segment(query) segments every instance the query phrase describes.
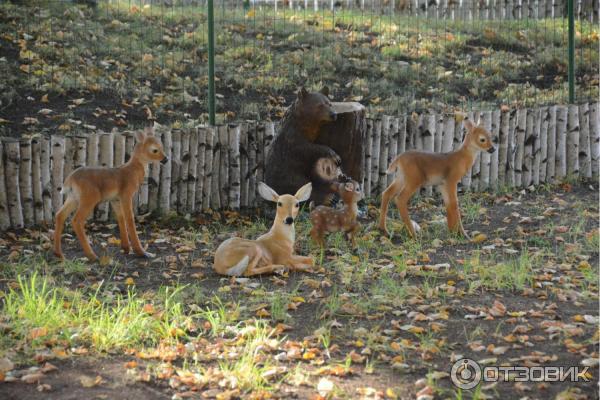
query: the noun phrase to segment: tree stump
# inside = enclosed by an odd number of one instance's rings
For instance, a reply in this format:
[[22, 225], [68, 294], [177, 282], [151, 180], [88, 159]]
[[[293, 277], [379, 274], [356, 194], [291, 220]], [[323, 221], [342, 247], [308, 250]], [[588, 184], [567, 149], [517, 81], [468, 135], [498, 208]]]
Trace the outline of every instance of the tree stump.
[[341, 168], [343, 173], [360, 183], [363, 181], [364, 175], [363, 164], [364, 166], [364, 152], [363, 145], [367, 128], [365, 107], [356, 102], [332, 102], [333, 108], [337, 114], [337, 118], [335, 121], [326, 123], [321, 127], [319, 135], [315, 143], [325, 145], [333, 149], [341, 157]]

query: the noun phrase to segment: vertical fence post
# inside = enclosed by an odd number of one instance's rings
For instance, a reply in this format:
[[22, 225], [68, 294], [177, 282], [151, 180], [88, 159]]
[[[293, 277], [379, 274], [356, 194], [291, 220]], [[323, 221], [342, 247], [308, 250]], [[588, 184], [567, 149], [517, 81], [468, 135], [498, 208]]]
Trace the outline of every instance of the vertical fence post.
[[213, 0], [208, 0], [207, 4], [208, 8], [208, 100], [209, 122], [210, 125], [215, 125], [215, 89], [214, 66], [215, 51], [214, 26], [214, 11]]
[[574, 83], [575, 75], [574, 71], [575, 65], [575, 59], [574, 28], [575, 30], [574, 21], [574, 0], [567, 0], [568, 4], [568, 81], [569, 103], [572, 104], [575, 102], [575, 81]]

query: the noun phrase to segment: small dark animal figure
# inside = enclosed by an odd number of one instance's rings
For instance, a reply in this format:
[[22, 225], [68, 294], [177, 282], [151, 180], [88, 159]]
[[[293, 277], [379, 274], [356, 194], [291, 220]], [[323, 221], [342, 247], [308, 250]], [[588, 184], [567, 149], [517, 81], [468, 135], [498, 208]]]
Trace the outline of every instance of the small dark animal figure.
[[363, 193], [360, 188], [360, 185], [355, 181], [348, 181], [350, 182], [332, 184], [344, 203], [343, 209], [335, 209], [331, 207], [320, 205], [310, 212], [310, 216], [313, 227], [310, 234], [313, 240], [323, 248], [325, 243], [324, 236], [326, 233], [342, 231], [346, 233], [351, 241], [353, 249], [356, 245], [355, 240], [355, 235], [359, 228], [359, 224], [357, 221], [358, 207], [357, 203], [363, 198]]
[[279, 133], [275, 138], [267, 155], [265, 166], [265, 183], [279, 193], [292, 193], [299, 187], [309, 181], [313, 184], [311, 199], [318, 204], [322, 203], [326, 196], [330, 194], [330, 185], [334, 177], [340, 174], [339, 166], [341, 162], [340, 157], [328, 146], [314, 143], [319, 137], [321, 127], [326, 123], [337, 120], [337, 116], [328, 97], [329, 91], [325, 86], [320, 92], [309, 93], [303, 87], [298, 91], [296, 100], [287, 110], [281, 122]]

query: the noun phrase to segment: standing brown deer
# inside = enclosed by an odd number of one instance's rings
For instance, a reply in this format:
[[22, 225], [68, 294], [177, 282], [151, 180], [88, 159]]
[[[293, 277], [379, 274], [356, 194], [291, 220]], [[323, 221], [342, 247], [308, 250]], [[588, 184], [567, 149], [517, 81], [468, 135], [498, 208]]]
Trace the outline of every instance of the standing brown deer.
[[98, 259], [89, 243], [85, 230], [85, 224], [86, 220], [97, 204], [103, 201], [109, 201], [116, 216], [120, 234], [121, 246], [126, 254], [130, 252], [130, 243], [136, 255], [146, 257], [150, 256], [141, 245], [136, 229], [133, 208], [133, 196], [138, 190], [144, 179], [146, 166], [152, 162], [166, 162], [167, 158], [165, 154], [160, 140], [154, 137], [153, 128], [149, 127], [142, 132], [136, 132], [136, 144], [131, 159], [121, 166], [115, 168], [99, 167], [81, 167], [71, 173], [65, 180], [62, 191], [67, 197], [63, 205], [56, 215], [54, 238], [54, 254], [60, 258], [64, 258], [61, 248], [61, 237], [66, 218], [76, 210], [72, 223], [73, 228], [86, 256], [91, 261]]
[[403, 221], [411, 237], [415, 238], [415, 229], [408, 213], [408, 202], [413, 195], [421, 186], [432, 185], [440, 187], [447, 213], [447, 225], [450, 230], [460, 232], [464, 237], [469, 238], [462, 225], [457, 195], [457, 184], [472, 166], [478, 153], [483, 150], [493, 154], [495, 150], [491, 138], [491, 134], [478, 124], [474, 124], [469, 120], [464, 121], [467, 132], [461, 147], [456, 151], [445, 153], [433, 153], [417, 151], [408, 151], [402, 154], [392, 161], [387, 171], [388, 175], [397, 170], [397, 174], [394, 180], [383, 193], [380, 211], [379, 229], [388, 235], [386, 221], [389, 202], [394, 198]]

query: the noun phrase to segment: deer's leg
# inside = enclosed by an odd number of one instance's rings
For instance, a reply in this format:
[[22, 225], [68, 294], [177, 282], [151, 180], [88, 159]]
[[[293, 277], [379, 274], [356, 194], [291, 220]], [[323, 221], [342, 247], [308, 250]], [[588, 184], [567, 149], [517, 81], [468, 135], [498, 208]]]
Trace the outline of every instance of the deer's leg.
[[352, 248], [355, 249], [356, 247], [356, 240], [355, 236], [359, 229], [360, 228], [358, 223], [354, 223], [348, 232], [348, 238], [350, 239]]
[[389, 208], [389, 203], [401, 190], [402, 183], [397, 179], [395, 179], [382, 194], [382, 198], [380, 210], [379, 228], [385, 235], [389, 235], [386, 224], [388, 208]]
[[78, 203], [76, 199], [70, 196], [69, 195], [63, 205], [60, 209], [56, 214], [55, 220], [54, 239], [54, 246], [53, 251], [56, 256], [62, 259], [64, 258], [61, 247], [61, 238], [65, 222], [68, 217], [77, 207]]
[[313, 226], [310, 233], [311, 237], [316, 244], [323, 248], [325, 244], [324, 239], [324, 232], [320, 230]]
[[135, 254], [141, 257], [152, 257], [152, 255], [144, 250], [142, 246], [136, 230], [135, 220], [133, 212], [132, 201], [132, 196], [128, 196], [120, 199], [122, 213], [126, 224], [127, 231], [131, 245]]
[[447, 224], [450, 231], [455, 232], [462, 234], [465, 238], [469, 239], [469, 237], [465, 231], [462, 224], [459, 206], [458, 205], [457, 191], [456, 184], [447, 184], [442, 187], [441, 191], [445, 203], [447, 215]]
[[129, 241], [127, 228], [126, 224], [122, 210], [121, 204], [119, 200], [111, 201], [111, 205], [116, 216], [118, 224], [121, 243], [121, 247], [126, 255], [130, 252], [130, 245]]
[[307, 271], [311, 269], [314, 264], [314, 261], [312, 257], [306, 256], [302, 256], [292, 255], [290, 262], [291, 268], [289, 269], [296, 271]]
[[278, 270], [281, 270], [285, 268], [285, 266], [281, 264], [270, 264], [264, 266], [258, 267], [251, 270], [247, 270], [245, 274], [243, 275], [248, 276], [252, 276], [264, 274], [272, 273]]
[[72, 223], [73, 228], [87, 258], [91, 261], [95, 261], [97, 257], [92, 248], [85, 232], [85, 223], [88, 217], [96, 205], [99, 201], [95, 198], [89, 198], [84, 201], [82, 196], [79, 202], [79, 206], [73, 218]]
[[402, 219], [411, 237], [415, 238], [416, 235], [413, 226], [412, 222], [409, 215], [408, 208], [408, 204], [412, 196], [420, 186], [405, 186], [401, 192], [398, 196], [395, 201]]

